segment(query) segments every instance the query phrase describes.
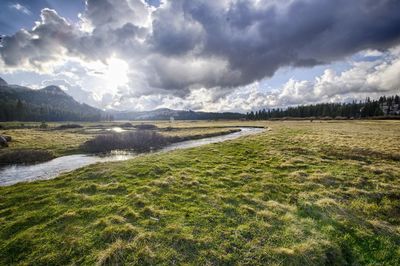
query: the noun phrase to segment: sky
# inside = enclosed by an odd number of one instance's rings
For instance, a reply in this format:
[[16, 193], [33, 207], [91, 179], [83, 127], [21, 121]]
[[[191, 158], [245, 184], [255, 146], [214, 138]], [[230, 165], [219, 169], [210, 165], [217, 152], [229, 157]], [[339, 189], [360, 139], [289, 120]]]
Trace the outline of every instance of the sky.
[[284, 108], [288, 106], [326, 102], [344, 102], [400, 93], [400, 0], [286, 0], [113, 0], [1, 0], [0, 5], [0, 76], [9, 83], [39, 89], [49, 85], [57, 85], [79, 101], [104, 109], [131, 110], [139, 111], [166, 108], [185, 110], [246, 112], [263, 108]]

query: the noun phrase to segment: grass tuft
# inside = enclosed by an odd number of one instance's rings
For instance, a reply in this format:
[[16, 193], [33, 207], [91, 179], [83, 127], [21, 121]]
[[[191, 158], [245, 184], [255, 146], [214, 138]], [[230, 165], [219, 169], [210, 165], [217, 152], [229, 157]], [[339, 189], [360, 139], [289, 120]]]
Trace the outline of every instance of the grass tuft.
[[117, 239], [116, 241], [111, 244], [104, 250], [99, 253], [98, 258], [96, 265], [102, 266], [109, 265], [120, 265], [124, 263], [124, 259], [126, 255], [126, 252], [129, 251], [129, 247], [128, 243], [120, 239]]

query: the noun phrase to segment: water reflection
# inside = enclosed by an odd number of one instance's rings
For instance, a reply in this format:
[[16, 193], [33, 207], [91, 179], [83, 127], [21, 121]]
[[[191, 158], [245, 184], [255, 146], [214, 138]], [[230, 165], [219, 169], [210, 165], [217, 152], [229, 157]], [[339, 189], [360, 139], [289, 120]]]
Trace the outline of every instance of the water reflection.
[[106, 129], [108, 131], [112, 131], [118, 133], [124, 132], [128, 130], [126, 130], [120, 127], [112, 127], [114, 128]]

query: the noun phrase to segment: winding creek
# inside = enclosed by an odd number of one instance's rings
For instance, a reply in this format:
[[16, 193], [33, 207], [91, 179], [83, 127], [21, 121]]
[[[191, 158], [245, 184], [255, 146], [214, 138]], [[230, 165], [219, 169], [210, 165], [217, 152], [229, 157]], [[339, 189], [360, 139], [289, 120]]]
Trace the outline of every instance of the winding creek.
[[[25, 182], [37, 180], [42, 180], [54, 178], [64, 172], [70, 171], [92, 164], [100, 162], [107, 162], [127, 160], [147, 153], [139, 153], [141, 154], [120, 151], [116, 151], [106, 155], [77, 154], [59, 157], [47, 162], [30, 165], [13, 165], [0, 168], [0, 186], [5, 186], [14, 184], [20, 182]], [[196, 147], [208, 144], [221, 142], [238, 138], [244, 136], [256, 134], [265, 130], [262, 128], [254, 128], [246, 127], [241, 129], [241, 131], [225, 135], [193, 140], [184, 141], [171, 144], [157, 151], [159, 153], [171, 151], [179, 149], [183, 149]]]

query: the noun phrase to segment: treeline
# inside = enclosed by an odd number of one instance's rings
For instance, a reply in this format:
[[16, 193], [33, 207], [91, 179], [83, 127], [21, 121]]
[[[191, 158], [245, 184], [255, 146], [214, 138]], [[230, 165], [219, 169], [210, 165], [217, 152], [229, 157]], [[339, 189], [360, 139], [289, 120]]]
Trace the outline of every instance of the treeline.
[[389, 97], [382, 96], [377, 100], [372, 100], [368, 98], [364, 101], [354, 101], [350, 103], [324, 103], [312, 105], [304, 105], [293, 107], [289, 107], [286, 109], [276, 108], [278, 109], [264, 109], [254, 112], [253, 111], [246, 114], [246, 118], [250, 120], [263, 120], [285, 118], [348, 118], [346, 119], [355, 118], [363, 118], [381, 116], [385, 116], [400, 115], [400, 97], [396, 95]]
[[243, 118], [243, 114], [231, 112], [223, 112], [219, 113], [215, 112], [197, 112], [189, 110], [190, 111], [184, 111], [179, 113], [179, 115], [175, 118], [179, 120], [232, 120], [239, 119]]
[[190, 111], [177, 110], [173, 110], [165, 108], [150, 111], [132, 112], [115, 112], [117, 111], [110, 112], [116, 120], [170, 120], [172, 116], [175, 120], [232, 120], [241, 119], [245, 117], [245, 115], [240, 113], [228, 112], [219, 113], [215, 112], [200, 112], [189, 110]]
[[24, 102], [20, 100], [4, 100], [0, 99], [0, 121], [94, 121], [107, 120], [111, 119], [108, 115], [106, 116], [99, 112], [76, 112], [68, 110], [61, 108], [55, 108], [51, 106], [43, 104], [39, 105], [32, 104]]

